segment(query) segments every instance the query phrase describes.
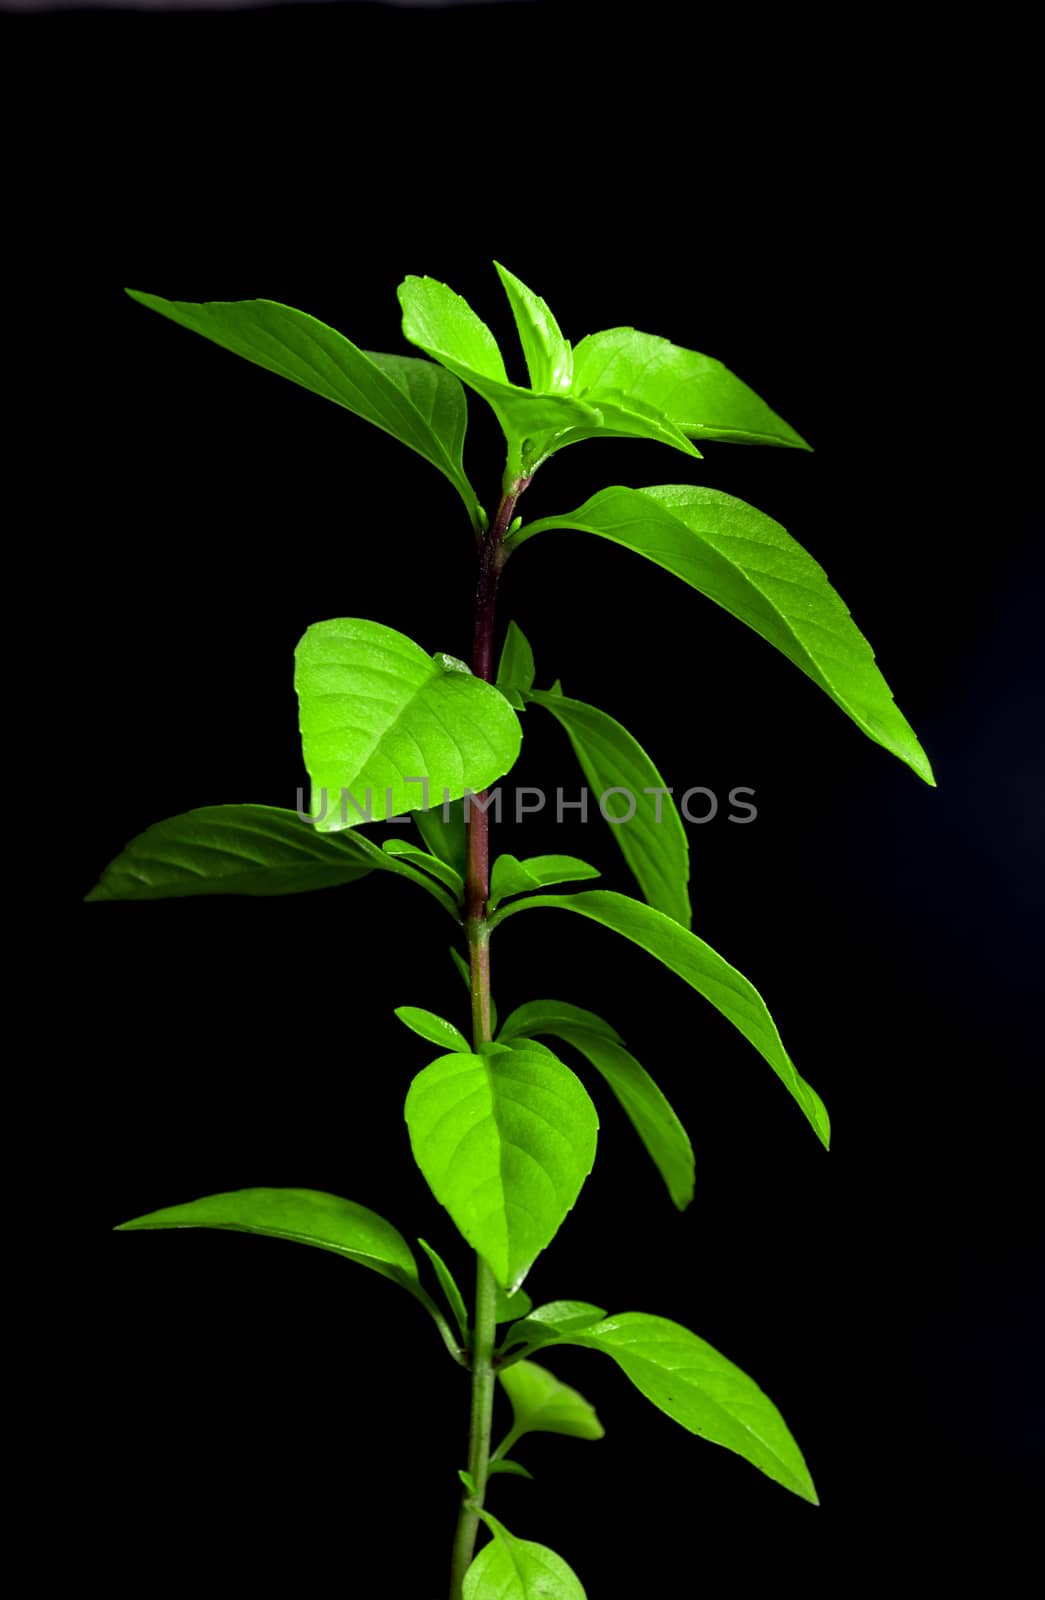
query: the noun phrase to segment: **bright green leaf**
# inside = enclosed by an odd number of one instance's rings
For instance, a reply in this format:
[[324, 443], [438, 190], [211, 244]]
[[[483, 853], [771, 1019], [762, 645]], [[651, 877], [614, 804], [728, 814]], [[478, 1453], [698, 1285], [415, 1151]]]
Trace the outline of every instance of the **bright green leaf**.
[[698, 590], [758, 632], [824, 690], [870, 738], [899, 757], [930, 785], [934, 782], [929, 762], [875, 663], [873, 652], [819, 565], [778, 523], [734, 497], [703, 487], [671, 485], [638, 490], [616, 487], [603, 490], [574, 512], [524, 526], [515, 537], [515, 543], [555, 526], [596, 533], [647, 557]]
[[826, 1148], [829, 1143], [830, 1123], [820, 1096], [798, 1073], [786, 1052], [766, 1004], [748, 980], [699, 938], [657, 910], [627, 896], [599, 889], [563, 895], [539, 895], [508, 904], [495, 915], [498, 923], [520, 910], [544, 906], [576, 911], [631, 940], [666, 965], [718, 1009], [752, 1043], [792, 1094]]
[[569, 342], [563, 337], [556, 320], [544, 300], [535, 294], [503, 266], [495, 262], [495, 266], [509, 300], [523, 349], [532, 388], [536, 391], [551, 392], [570, 390], [573, 372], [572, 352]]
[[522, 734], [515, 713], [495, 687], [473, 676], [461, 663], [442, 655], [430, 657], [410, 639], [383, 625], [359, 619], [335, 619], [309, 627], [296, 651], [296, 679], [305, 762], [312, 779], [312, 812], [317, 829], [327, 832], [354, 826], [364, 820], [382, 820], [424, 804], [424, 778], [435, 791], [449, 790], [452, 799], [480, 790], [509, 770], [518, 754]]
[[464, 1578], [463, 1600], [586, 1600], [584, 1590], [576, 1576], [563, 1560], [546, 1546], [515, 1538], [499, 1521], [486, 1511], [480, 1511], [480, 1515], [494, 1533], [494, 1538], [475, 1557]]
[[532, 1308], [532, 1302], [524, 1290], [518, 1288], [510, 1295], [498, 1285], [496, 1291], [495, 1322], [501, 1324], [525, 1317]]
[[230, 805], [199, 808], [155, 824], [133, 839], [108, 867], [86, 898], [90, 901], [135, 900], [217, 894], [280, 895], [350, 883], [372, 871], [372, 863], [353, 837], [323, 838], [295, 812], [261, 805]]
[[508, 626], [497, 672], [496, 683], [505, 695], [511, 690], [518, 692], [521, 705], [523, 695], [533, 684], [535, 673], [533, 653], [526, 636], [513, 620]]
[[533, 1481], [533, 1474], [520, 1463], [512, 1459], [503, 1458], [489, 1462], [488, 1471], [488, 1476], [499, 1474], [514, 1475]]
[[471, 1474], [466, 1469], [458, 1469], [458, 1475], [461, 1482], [470, 1495], [474, 1496], [477, 1492], [475, 1481]]
[[663, 443], [694, 459], [701, 459], [701, 452], [680, 429], [654, 407], [648, 406], [619, 390], [608, 390], [600, 394], [598, 401], [598, 422], [580, 425], [548, 441], [545, 447], [549, 454], [575, 443], [598, 438], [634, 437]]
[[682, 1211], [692, 1202], [694, 1188], [694, 1158], [690, 1140], [676, 1113], [652, 1077], [618, 1039], [607, 1036], [608, 1025], [591, 1013], [580, 1013], [596, 1022], [596, 1028], [563, 1018], [563, 1002], [533, 1002], [533, 1007], [548, 1006], [548, 1016], [535, 1015], [530, 1025], [515, 1030], [528, 1038], [531, 1033], [544, 1033], [562, 1039], [584, 1054], [606, 1081], [628, 1117], [665, 1182], [674, 1205]]
[[577, 1197], [594, 1161], [598, 1120], [587, 1092], [569, 1068], [546, 1052], [506, 1050], [483, 1055], [454, 1052], [436, 1059], [414, 1079], [407, 1096], [406, 1116], [414, 1157], [437, 1199], [446, 1207], [465, 1239], [488, 1263], [503, 1289], [518, 1287], [537, 1255], [551, 1242]]
[[562, 1333], [581, 1329], [600, 1321], [606, 1316], [605, 1309], [580, 1301], [554, 1301], [531, 1310], [522, 1319], [507, 1330], [500, 1347], [505, 1351], [514, 1350], [517, 1356], [539, 1348], [559, 1338]]
[[621, 1043], [621, 1037], [612, 1026], [594, 1013], [566, 1002], [546, 1000], [528, 1002], [512, 1011], [499, 1031], [498, 1039], [505, 1042], [543, 1032], [556, 1033], [560, 1024], [577, 1026], [591, 1032], [600, 1033], [603, 1037]]
[[454, 1025], [431, 1011], [411, 1006], [402, 1006], [395, 1009], [395, 1015], [406, 1027], [423, 1038], [443, 1048], [466, 1053], [470, 1052], [470, 1046], [464, 1034]]
[[514, 1421], [509, 1436], [512, 1442], [530, 1432], [542, 1431], [590, 1440], [602, 1439], [605, 1431], [592, 1405], [574, 1389], [563, 1383], [547, 1370], [531, 1361], [522, 1360], [500, 1372], [500, 1380], [512, 1404]]
[[627, 326], [591, 335], [580, 342], [574, 353], [574, 392], [602, 407], [604, 395], [623, 394], [633, 404], [650, 406], [670, 420], [683, 434], [699, 438], [809, 448], [803, 439], [750, 389], [717, 360], [679, 347], [665, 339], [642, 333]]
[[689, 1431], [734, 1451], [781, 1485], [813, 1504], [819, 1503], [807, 1466], [779, 1411], [750, 1378], [698, 1336], [673, 1321], [640, 1313], [624, 1313], [581, 1331], [564, 1334], [559, 1342], [604, 1352], [614, 1360], [648, 1400]]
[[433, 464], [458, 490], [476, 527], [483, 519], [476, 496], [463, 470], [462, 455], [467, 416], [464, 393], [451, 373], [414, 358], [363, 352], [342, 335], [304, 312], [267, 300], [186, 304], [128, 289], [130, 297], [225, 348], [336, 403], [387, 432]]
[[463, 1296], [452, 1274], [440, 1255], [423, 1238], [418, 1238], [418, 1243], [430, 1261], [459, 1329], [462, 1342], [468, 1342], [468, 1314]]
[[454, 870], [463, 883], [467, 865], [467, 846], [466, 821], [464, 813], [465, 801], [461, 799], [453, 802], [444, 800], [413, 812], [412, 817], [429, 851]]
[[[553, 714], [565, 730], [580, 766], [625, 859], [648, 902], [688, 929], [692, 920], [687, 889], [689, 877], [689, 853], [687, 837], [675, 804], [651, 758], [627, 730], [608, 714], [592, 706], [557, 693], [530, 691], [524, 696]], [[609, 794], [613, 790], [624, 790], [623, 794]]]
[[553, 855], [534, 857], [521, 860], [510, 854], [502, 854], [496, 858], [491, 874], [489, 910], [493, 910], [501, 899], [507, 896], [528, 892], [562, 882], [589, 880], [600, 876], [598, 870], [578, 858], [564, 855]]
[[446, 886], [458, 900], [462, 899], [464, 887], [460, 875], [451, 867], [436, 856], [407, 840], [393, 838], [384, 842], [382, 849], [387, 855], [404, 858], [412, 862]]

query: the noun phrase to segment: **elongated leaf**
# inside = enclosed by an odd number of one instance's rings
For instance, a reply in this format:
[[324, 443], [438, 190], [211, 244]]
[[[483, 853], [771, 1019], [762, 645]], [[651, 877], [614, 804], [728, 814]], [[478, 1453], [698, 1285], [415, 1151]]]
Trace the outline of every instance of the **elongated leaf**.
[[495, 687], [473, 676], [463, 664], [448, 656], [429, 656], [411, 640], [383, 625], [359, 619], [336, 619], [311, 626], [296, 651], [296, 679], [305, 762], [312, 779], [312, 814], [320, 831], [337, 831], [366, 820], [382, 820], [424, 804], [423, 778], [437, 791], [448, 790], [453, 799], [470, 789], [478, 791], [509, 770], [517, 756], [522, 734], [514, 711]]
[[533, 1474], [520, 1463], [511, 1458], [501, 1458], [489, 1463], [488, 1470], [488, 1476], [499, 1474], [512, 1475], [518, 1476], [533, 1482]]
[[547, 1370], [533, 1362], [524, 1360], [514, 1364], [500, 1373], [500, 1380], [512, 1404], [514, 1421], [509, 1437], [514, 1441], [529, 1432], [542, 1431], [590, 1440], [601, 1439], [606, 1433], [592, 1405], [574, 1389], [563, 1383]]
[[454, 1025], [436, 1014], [422, 1008], [402, 1006], [395, 1009], [395, 1015], [406, 1027], [423, 1038], [443, 1048], [466, 1053], [470, 1053], [470, 1045], [462, 1032]]
[[438, 1058], [415, 1078], [408, 1093], [405, 1111], [414, 1157], [437, 1199], [446, 1207], [467, 1242], [484, 1257], [503, 1289], [518, 1287], [539, 1252], [549, 1244], [574, 1203], [594, 1161], [598, 1119], [586, 1091], [570, 1069], [544, 1051], [504, 1050], [478, 1056], [455, 1052]]
[[609, 1023], [594, 1013], [566, 1002], [551, 1000], [538, 1000], [523, 1004], [511, 1012], [498, 1032], [498, 1039], [503, 1042], [544, 1032], [556, 1033], [559, 1025], [574, 1025], [601, 1034], [604, 1038], [622, 1043], [621, 1037]]
[[365, 353], [336, 331], [302, 311], [269, 300], [187, 304], [128, 289], [130, 297], [225, 348], [340, 405], [392, 435], [434, 465], [458, 490], [476, 527], [483, 520], [477, 498], [464, 472], [462, 454], [467, 416], [465, 397], [453, 375], [414, 358]]
[[[550, 1034], [570, 1044], [580, 1051], [602, 1075], [627, 1115], [664, 1180], [674, 1205], [682, 1211], [692, 1202], [694, 1188], [694, 1157], [689, 1137], [674, 1110], [656, 1082], [616, 1037], [608, 1036], [608, 1025], [591, 1013], [581, 1012], [580, 1017], [591, 1017], [595, 1026], [563, 1016], [563, 1002], [533, 1002], [529, 1024], [516, 1025], [516, 1032], [527, 1038], [534, 1033]], [[549, 1008], [544, 1016], [539, 1013], [542, 1006]]]
[[571, 1300], [550, 1302], [531, 1310], [520, 1320], [506, 1331], [501, 1347], [504, 1352], [513, 1351], [517, 1357], [556, 1340], [565, 1332], [579, 1330], [601, 1321], [606, 1315], [605, 1309], [585, 1302]]
[[691, 1432], [734, 1451], [781, 1485], [812, 1504], [818, 1503], [815, 1487], [800, 1451], [777, 1408], [748, 1376], [690, 1330], [668, 1319], [635, 1312], [618, 1315], [578, 1332], [563, 1333], [559, 1342], [601, 1351], [612, 1358], [651, 1403]]
[[876, 665], [873, 652], [819, 566], [778, 523], [736, 498], [707, 488], [669, 485], [641, 490], [614, 487], [600, 492], [576, 511], [521, 528], [516, 543], [553, 526], [592, 532], [635, 551], [668, 570], [750, 626], [818, 684], [870, 738], [899, 757], [930, 785], [934, 782], [929, 762]]
[[295, 1241], [327, 1250], [368, 1267], [414, 1292], [419, 1288], [416, 1261], [401, 1234], [379, 1215], [353, 1202], [328, 1193], [294, 1188], [254, 1188], [203, 1197], [196, 1201], [164, 1208], [120, 1224], [118, 1231], [129, 1231], [201, 1227], [261, 1234]]
[[520, 709], [523, 704], [523, 694], [532, 687], [535, 674], [533, 652], [523, 631], [512, 620], [508, 626], [497, 672], [496, 682], [501, 691], [510, 697], [512, 690], [517, 694]]
[[516, 1538], [488, 1512], [480, 1511], [480, 1515], [494, 1533], [494, 1539], [482, 1549], [470, 1565], [463, 1582], [463, 1600], [586, 1600], [585, 1592], [575, 1574], [561, 1558], [546, 1546]]
[[[565, 730], [583, 772], [601, 808], [602, 798], [607, 796], [604, 814], [622, 819], [608, 824], [647, 901], [688, 929], [691, 923], [691, 909], [687, 889], [689, 877], [689, 852], [687, 836], [673, 800], [652, 760], [628, 731], [606, 712], [562, 694], [529, 690], [524, 697], [551, 713]], [[609, 798], [609, 790], [622, 789], [624, 794]]]
[[[418, 1243], [428, 1258], [432, 1265], [458, 1327], [463, 1344], [468, 1340], [468, 1313], [462, 1294], [452, 1274], [440, 1255], [424, 1239], [418, 1238]], [[470, 1491], [474, 1492], [474, 1484]]]
[[575, 857], [562, 855], [539, 856], [521, 860], [509, 854], [502, 854], [495, 859], [491, 877], [490, 911], [503, 897], [527, 892], [563, 882], [589, 880], [600, 876], [598, 869]]
[[[637, 437], [666, 444], [693, 459], [701, 459], [701, 453], [681, 429], [674, 425], [666, 415], [621, 390], [607, 390], [600, 393], [598, 401], [598, 422], [579, 425], [545, 443], [544, 448], [550, 454], [571, 444], [597, 438]], [[589, 397], [589, 403], [594, 404], [594, 397]]]
[[218, 894], [281, 895], [351, 883], [370, 872], [372, 865], [353, 837], [324, 838], [294, 812], [261, 805], [230, 805], [199, 808], [150, 826], [127, 845], [86, 897], [88, 901], [136, 900]]
[[748, 980], [699, 938], [657, 910], [631, 898], [610, 891], [592, 890], [563, 895], [538, 895], [505, 905], [495, 916], [498, 923], [519, 910], [543, 906], [575, 911], [609, 928], [640, 946], [677, 974], [728, 1018], [762, 1055], [797, 1102], [826, 1148], [829, 1144], [830, 1128], [827, 1112], [818, 1094], [798, 1073], [787, 1054], [765, 1003]]
[[382, 849], [389, 856], [405, 858], [446, 886], [458, 901], [462, 898], [464, 887], [461, 877], [455, 870], [436, 856], [407, 840], [393, 838], [384, 842]]
[[454, 870], [463, 883], [466, 871], [467, 849], [466, 820], [464, 814], [464, 799], [455, 801], [442, 801], [413, 812], [413, 819], [429, 851]]
[[572, 350], [545, 301], [534, 293], [504, 267], [495, 262], [495, 266], [509, 300], [523, 349], [532, 389], [545, 392], [566, 391], [571, 387], [573, 372]]
[[665, 339], [642, 333], [627, 326], [596, 333], [582, 340], [574, 352], [574, 390], [600, 406], [603, 395], [621, 392], [633, 402], [654, 407], [688, 436], [809, 449], [803, 438], [717, 360], [679, 347]]

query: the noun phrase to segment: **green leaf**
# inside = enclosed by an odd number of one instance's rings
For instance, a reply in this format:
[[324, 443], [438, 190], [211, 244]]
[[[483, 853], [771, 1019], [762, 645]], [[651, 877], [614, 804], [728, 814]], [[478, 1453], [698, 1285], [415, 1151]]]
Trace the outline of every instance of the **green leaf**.
[[569, 390], [572, 382], [573, 364], [571, 345], [563, 336], [553, 315], [544, 300], [535, 294], [503, 266], [495, 262], [495, 267], [507, 294], [521, 342], [532, 387], [535, 391], [552, 392]]
[[563, 895], [540, 895], [517, 901], [501, 909], [493, 920], [498, 923], [519, 910], [545, 906], [576, 911], [631, 940], [666, 965], [719, 1010], [752, 1043], [792, 1094], [826, 1148], [829, 1144], [830, 1128], [827, 1112], [818, 1094], [798, 1073], [787, 1054], [766, 1005], [749, 981], [699, 938], [657, 910], [627, 896], [599, 889]]
[[334, 831], [421, 807], [426, 797], [422, 781], [459, 799], [468, 789], [479, 791], [509, 770], [517, 757], [522, 736], [517, 716], [499, 691], [449, 656], [429, 656], [411, 640], [384, 625], [359, 619], [334, 619], [309, 627], [296, 651], [296, 680], [305, 763], [312, 780], [312, 814], [320, 831]]
[[563, 882], [594, 879], [600, 876], [598, 870], [578, 858], [564, 855], [541, 856], [520, 860], [511, 854], [502, 854], [496, 858], [491, 875], [489, 910], [493, 910], [502, 898]]
[[621, 393], [633, 403], [654, 407], [687, 436], [730, 441], [809, 448], [799, 434], [717, 360], [676, 346], [667, 340], [623, 326], [591, 335], [580, 342], [574, 353], [574, 391], [601, 407], [603, 395]]
[[395, 1009], [395, 1015], [406, 1027], [423, 1038], [443, 1048], [466, 1053], [470, 1053], [470, 1046], [464, 1034], [454, 1025], [431, 1011], [411, 1006], [402, 1006]]
[[407, 840], [395, 838], [386, 841], [382, 846], [383, 851], [390, 856], [404, 858], [411, 861], [451, 890], [457, 900], [463, 899], [464, 886], [461, 877], [454, 869], [434, 855]]
[[225, 348], [336, 403], [387, 432], [433, 464], [458, 490], [476, 527], [483, 519], [476, 495], [464, 473], [462, 455], [467, 416], [465, 396], [456, 379], [442, 369], [413, 358], [364, 352], [336, 331], [302, 311], [268, 300], [198, 303], [171, 301], [129, 289], [130, 297]]
[[[534, 1033], [544, 1033], [562, 1039], [584, 1054], [606, 1081], [628, 1117], [665, 1182], [674, 1205], [681, 1211], [691, 1203], [694, 1190], [694, 1158], [690, 1140], [673, 1108], [651, 1076], [612, 1033], [602, 1019], [559, 1002], [531, 1002], [531, 1021], [523, 1026], [515, 1025], [515, 1032], [527, 1037]], [[567, 1008], [579, 1013], [581, 1018], [591, 1018], [594, 1026], [562, 1016]], [[540, 1016], [541, 1006], [548, 1007], [546, 1016]]]
[[295, 812], [259, 805], [205, 806], [155, 824], [133, 839], [103, 873], [98, 883], [85, 898], [89, 901], [136, 900], [215, 894], [280, 895], [350, 883], [366, 875], [373, 867], [353, 837], [323, 838]]
[[499, 689], [508, 696], [511, 690], [517, 693], [520, 707], [523, 703], [523, 696], [532, 686], [535, 674], [535, 668], [532, 650], [526, 637], [518, 625], [511, 621], [508, 626], [498, 668], [496, 682]]
[[545, 1546], [516, 1538], [487, 1511], [479, 1511], [480, 1515], [494, 1533], [494, 1539], [482, 1549], [470, 1565], [463, 1582], [463, 1600], [586, 1600], [584, 1590], [576, 1576], [561, 1558]]
[[450, 946], [450, 954], [455, 966], [461, 977], [467, 990], [471, 991], [471, 978], [469, 964], [456, 948]]
[[604, 1308], [578, 1301], [554, 1301], [531, 1310], [523, 1318], [507, 1330], [501, 1345], [502, 1351], [514, 1350], [517, 1357], [558, 1339], [562, 1333], [581, 1329], [601, 1321], [606, 1315]]
[[582, 1331], [563, 1335], [560, 1342], [601, 1351], [613, 1359], [648, 1400], [687, 1430], [734, 1451], [781, 1485], [815, 1505], [819, 1499], [804, 1460], [779, 1411], [755, 1383], [709, 1344], [679, 1324], [660, 1317], [634, 1312], [621, 1314]]
[[520, 1463], [512, 1459], [503, 1458], [496, 1460], [491, 1460], [488, 1467], [488, 1477], [497, 1474], [515, 1475], [534, 1482], [534, 1475]]
[[369, 1209], [329, 1193], [293, 1188], [254, 1188], [208, 1196], [195, 1201], [161, 1209], [121, 1224], [116, 1231], [129, 1231], [202, 1227], [267, 1235], [315, 1246], [362, 1264], [416, 1293], [419, 1288], [416, 1262], [405, 1240], [391, 1224]]
[[666, 444], [693, 459], [701, 459], [701, 453], [681, 430], [655, 408], [647, 405], [620, 390], [606, 390], [599, 395], [597, 416], [599, 421], [578, 426], [547, 441], [544, 448], [550, 454], [571, 444], [597, 438], [636, 437]]
[[477, 1492], [475, 1481], [471, 1474], [466, 1469], [458, 1469], [458, 1475], [461, 1482], [470, 1495], [474, 1496]]
[[571, 1070], [545, 1051], [507, 1051], [468, 1055], [457, 1052], [439, 1057], [413, 1079], [404, 1108], [414, 1157], [437, 1199], [446, 1207], [464, 1238], [487, 1261], [499, 1285], [508, 1290], [518, 1287], [538, 1254], [550, 1243], [573, 1205], [594, 1162], [598, 1120], [589, 1096]]
[[496, 1291], [495, 1323], [500, 1324], [512, 1321], [517, 1318], [525, 1317], [532, 1308], [532, 1302], [524, 1290], [518, 1288], [510, 1295], [498, 1285]]
[[531, 1036], [535, 1033], [547, 1032], [556, 1033], [559, 1025], [574, 1025], [599, 1034], [612, 1041], [622, 1042], [619, 1034], [610, 1024], [594, 1013], [566, 1002], [547, 1000], [539, 1000], [525, 1003], [511, 1012], [498, 1033], [498, 1040], [508, 1042], [514, 1038]]
[[598, 410], [565, 394], [541, 394], [508, 383], [501, 354], [491, 332], [462, 298], [436, 279], [407, 276], [398, 292], [403, 312], [403, 336], [435, 359], [489, 402], [516, 453], [527, 438], [556, 434], [571, 427], [601, 423]]
[[530, 1432], [542, 1431], [590, 1440], [602, 1439], [605, 1431], [592, 1405], [575, 1390], [563, 1383], [547, 1370], [533, 1362], [522, 1360], [500, 1372], [500, 1380], [512, 1404], [514, 1419], [509, 1437], [512, 1442]]
[[622, 819], [608, 824], [647, 901], [688, 929], [692, 919], [687, 887], [689, 876], [688, 840], [679, 814], [656, 766], [633, 736], [615, 719], [595, 707], [560, 694], [530, 690], [525, 697], [551, 713], [564, 728], [590, 788], [600, 802], [613, 789], [625, 790], [624, 796], [613, 796], [613, 806], [607, 801], [608, 814]]
[[596, 533], [647, 557], [708, 597], [755, 630], [820, 686], [872, 740], [894, 753], [930, 785], [934, 782], [929, 762], [875, 664], [873, 652], [821, 568], [778, 523], [734, 497], [703, 487], [662, 486], [639, 491], [616, 487], [602, 491], [575, 511], [521, 528], [514, 543], [555, 526]]
[[458, 1327], [463, 1345], [468, 1339], [468, 1315], [463, 1296], [452, 1274], [446, 1264], [436, 1251], [423, 1238], [418, 1238], [418, 1243], [427, 1256], [432, 1265]]
[[461, 799], [453, 802], [445, 801], [413, 812], [413, 819], [429, 851], [454, 870], [463, 883], [467, 865], [467, 842], [464, 809], [465, 801]]

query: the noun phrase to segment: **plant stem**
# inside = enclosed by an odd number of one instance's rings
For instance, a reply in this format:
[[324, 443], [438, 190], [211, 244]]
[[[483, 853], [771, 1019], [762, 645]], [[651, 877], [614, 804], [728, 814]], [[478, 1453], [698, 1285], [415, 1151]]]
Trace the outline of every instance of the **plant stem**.
[[[485, 1261], [477, 1256], [476, 1300], [471, 1349], [472, 1384], [468, 1468], [475, 1492], [466, 1492], [461, 1503], [453, 1547], [450, 1600], [461, 1600], [465, 1574], [471, 1564], [487, 1482], [495, 1385], [493, 1354], [496, 1338], [496, 1281]], [[466, 924], [469, 949], [474, 1050], [492, 1038], [491, 1022], [488, 902], [489, 892], [489, 824], [486, 791], [467, 806], [468, 824], [466, 894]], [[474, 613], [473, 670], [476, 676], [492, 683], [495, 608], [499, 578], [506, 556], [504, 541], [518, 497], [528, 485], [529, 478], [507, 478], [494, 522], [479, 544], [479, 570]]]

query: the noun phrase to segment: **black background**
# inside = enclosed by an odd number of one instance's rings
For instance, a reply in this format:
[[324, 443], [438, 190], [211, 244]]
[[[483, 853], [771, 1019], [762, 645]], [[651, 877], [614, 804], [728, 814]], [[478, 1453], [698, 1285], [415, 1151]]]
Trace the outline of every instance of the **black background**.
[[[701, 464], [631, 440], [578, 447], [545, 466], [522, 508], [531, 517], [576, 504], [607, 482], [709, 481], [776, 516], [827, 566], [936, 767], [935, 793], [866, 738], [814, 686], [731, 619], [624, 551], [566, 532], [535, 539], [507, 568], [502, 606], [532, 637], [539, 673], [632, 727], [676, 788], [706, 784], [724, 799], [716, 820], [692, 829], [694, 928], [755, 982], [835, 1123], [830, 1156], [752, 1049], [672, 976], [594, 927], [551, 915], [510, 921], [493, 947], [497, 1002], [563, 997], [606, 1014], [668, 1091], [697, 1147], [696, 1204], [676, 1215], [619, 1111], [602, 1096], [600, 1159], [562, 1236], [531, 1273], [532, 1293], [658, 1312], [690, 1325], [755, 1376], [788, 1417], [822, 1492], [817, 1512], [649, 1409], [610, 1364], [564, 1350], [553, 1366], [596, 1401], [609, 1432], [599, 1446], [537, 1435], [518, 1451], [539, 1481], [499, 1480], [492, 1505], [514, 1531], [560, 1550], [595, 1596], [788, 1582], [834, 1596], [867, 1571], [959, 1572], [976, 1548], [1003, 1565], [1019, 1551], [1042, 1447], [1032, 1347], [1039, 1133], [1030, 1108], [1040, 870], [1037, 635], [1029, 487], [1035, 441], [1020, 38], [917, 39], [888, 18], [821, 32], [613, 18], [596, 9], [520, 5], [430, 13], [335, 7], [202, 17], [80, 16], [5, 20], [20, 161], [12, 203], [32, 277], [13, 318], [34, 348], [24, 406], [35, 478], [19, 537], [44, 562], [34, 609], [44, 693], [43, 790], [59, 808], [60, 955], [47, 934], [34, 1013], [52, 1083], [44, 1104], [71, 1273], [48, 1337], [72, 1382], [44, 1468], [49, 1492], [87, 1510], [76, 1548], [128, 1594], [170, 1575], [294, 1593], [365, 1592], [355, 1574], [376, 1557], [385, 1575], [365, 1593], [440, 1594], [465, 1437], [466, 1385], [420, 1310], [388, 1284], [322, 1253], [224, 1235], [113, 1236], [116, 1221], [199, 1194], [263, 1183], [340, 1191], [433, 1242], [464, 1275], [468, 1258], [409, 1161], [401, 1100], [427, 1049], [391, 1017], [406, 1002], [466, 1020], [443, 912], [390, 879], [290, 901], [81, 906], [99, 869], [150, 821], [202, 804], [253, 800], [292, 807], [302, 777], [291, 679], [293, 646], [309, 622], [339, 614], [373, 617], [436, 649], [468, 654], [473, 552], [456, 494], [428, 465], [364, 424], [153, 316], [121, 294], [125, 284], [180, 299], [272, 298], [303, 307], [369, 349], [403, 350], [394, 288], [407, 272], [449, 280], [514, 349], [494, 257], [547, 297], [568, 337], [628, 322], [724, 359], [814, 444], [814, 455], [710, 445]], [[502, 847], [586, 855], [629, 891], [608, 829], [529, 822], [502, 832]], [[578, 783], [560, 730], [528, 712], [519, 783]], [[500, 475], [495, 431], [475, 400], [466, 462], [488, 506]], [[755, 823], [725, 821], [734, 784], [756, 790]]]

